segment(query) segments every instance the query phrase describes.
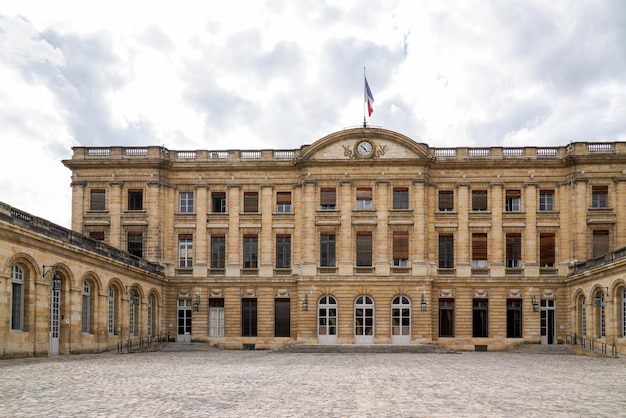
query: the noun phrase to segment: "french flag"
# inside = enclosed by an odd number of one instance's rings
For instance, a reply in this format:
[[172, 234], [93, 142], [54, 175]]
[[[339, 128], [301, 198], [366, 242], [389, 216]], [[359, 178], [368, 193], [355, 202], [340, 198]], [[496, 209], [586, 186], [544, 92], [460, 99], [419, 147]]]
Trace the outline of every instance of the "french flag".
[[365, 81], [366, 99], [367, 105], [368, 115], [370, 118], [373, 112], [373, 107], [374, 99], [371, 91], [366, 78], [365, 76]]

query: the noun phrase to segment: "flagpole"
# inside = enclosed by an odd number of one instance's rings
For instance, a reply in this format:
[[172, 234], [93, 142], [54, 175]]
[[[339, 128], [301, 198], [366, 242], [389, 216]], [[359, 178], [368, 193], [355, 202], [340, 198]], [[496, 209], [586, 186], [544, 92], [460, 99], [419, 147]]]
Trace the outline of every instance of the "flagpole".
[[363, 127], [365, 128], [367, 127], [366, 116], [367, 95], [366, 88], [366, 81], [365, 66], [363, 72], [364, 76], [363, 89], [364, 94], [363, 107]]

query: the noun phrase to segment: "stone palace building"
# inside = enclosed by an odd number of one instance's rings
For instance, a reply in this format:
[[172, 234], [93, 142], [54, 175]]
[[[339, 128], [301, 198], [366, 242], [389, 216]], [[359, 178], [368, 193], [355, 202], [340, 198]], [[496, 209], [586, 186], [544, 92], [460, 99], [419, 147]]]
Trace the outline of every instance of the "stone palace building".
[[5, 205], [0, 208], [0, 356], [7, 357], [105, 351], [125, 340], [166, 334], [180, 342], [204, 342], [225, 348], [271, 349], [291, 344], [434, 344], [464, 350], [499, 350], [521, 343], [559, 344], [574, 336], [615, 345], [624, 353], [626, 345], [626, 142], [574, 143], [559, 147], [432, 148], [393, 131], [368, 126], [339, 131], [295, 150], [174, 151], [161, 147], [74, 147], [72, 158], [62, 162], [71, 171], [72, 203], [71, 231]]

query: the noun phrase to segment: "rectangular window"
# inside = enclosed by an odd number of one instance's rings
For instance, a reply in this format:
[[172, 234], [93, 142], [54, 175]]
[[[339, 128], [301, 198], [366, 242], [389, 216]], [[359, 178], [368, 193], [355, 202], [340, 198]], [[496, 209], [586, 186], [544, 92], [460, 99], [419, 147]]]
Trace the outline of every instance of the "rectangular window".
[[409, 192], [408, 188], [393, 188], [393, 209], [409, 209]]
[[279, 213], [286, 213], [291, 212], [291, 192], [277, 192], [276, 197], [276, 204], [277, 206], [276, 211]]
[[83, 283], [82, 306], [81, 325], [82, 323], [81, 332], [84, 333], [90, 333], [91, 302], [90, 301], [91, 296], [90, 293], [90, 287], [89, 282], [85, 281]]
[[454, 208], [454, 196], [453, 191], [449, 190], [440, 190], [438, 193], [438, 210], [444, 212], [452, 212]]
[[179, 211], [182, 213], [194, 213], [194, 196], [193, 192], [180, 192], [179, 197]]
[[104, 241], [105, 237], [105, 235], [104, 231], [90, 231], [89, 234], [90, 238], [100, 241]]
[[592, 258], [596, 258], [604, 255], [609, 252], [609, 230], [594, 230], [593, 232], [592, 253], [593, 251]]
[[472, 236], [472, 268], [487, 268], [487, 247], [488, 241], [486, 233], [473, 233]]
[[554, 190], [540, 190], [539, 211], [554, 211]]
[[139, 211], [143, 210], [143, 190], [139, 189], [130, 189], [128, 192], [128, 211]]
[[109, 285], [108, 294], [108, 300], [107, 323], [108, 335], [114, 335], [116, 331], [115, 328], [115, 291], [113, 287]]
[[244, 212], [247, 213], [258, 213], [258, 192], [244, 192]]
[[211, 238], [211, 269], [225, 269], [225, 236], [221, 235], [212, 235]]
[[372, 188], [357, 188], [356, 193], [356, 209], [372, 209]]
[[608, 207], [607, 203], [608, 191], [608, 186], [592, 186], [592, 208], [604, 208]]
[[275, 316], [274, 320], [275, 328], [275, 337], [290, 337], [290, 299], [286, 298], [275, 298]]
[[224, 192], [212, 192], [211, 196], [212, 204], [212, 212], [215, 213], [225, 213], [226, 211], [226, 193]]
[[336, 263], [335, 255], [336, 243], [336, 234], [326, 234], [324, 233], [320, 235], [320, 266], [325, 267], [335, 267]]
[[356, 241], [356, 266], [368, 267], [372, 266], [372, 233], [358, 233]]
[[473, 190], [472, 193], [472, 211], [487, 211], [488, 206], [487, 205], [487, 190]]
[[454, 299], [439, 299], [439, 337], [454, 337]]
[[522, 299], [507, 299], [507, 338], [522, 338]]
[[142, 232], [128, 232], [127, 239], [127, 251], [132, 254], [138, 257], [143, 257], [143, 236]]
[[291, 235], [276, 235], [276, 268], [281, 269], [291, 269]]
[[521, 190], [506, 190], [505, 205], [505, 210], [508, 212], [516, 212], [521, 210]]
[[23, 280], [15, 280], [12, 282], [12, 286], [11, 291], [12, 291], [11, 300], [11, 330], [22, 330], [24, 317], [23, 312], [24, 288]]
[[193, 267], [193, 239], [191, 234], [180, 234], [179, 237], [179, 268], [189, 268]]
[[95, 211], [102, 211], [106, 210], [105, 201], [106, 203], [106, 194], [105, 189], [92, 189], [90, 193], [90, 210]]
[[336, 210], [336, 188], [321, 188], [320, 191], [320, 204], [322, 210]]
[[258, 268], [258, 237], [255, 235], [249, 235], [243, 237], [243, 268], [249, 268], [254, 269]]
[[243, 298], [242, 301], [242, 313], [241, 317], [242, 323], [242, 336], [247, 337], [253, 337], [257, 336], [257, 299], [253, 298]]
[[521, 234], [517, 233], [510, 234], [506, 234], [506, 268], [521, 268]]
[[540, 233], [540, 252], [539, 256], [540, 260], [540, 267], [547, 268], [551, 268], [555, 267], [555, 233]]
[[408, 267], [409, 263], [409, 238], [408, 231], [393, 231], [393, 267]]
[[488, 337], [488, 299], [473, 299], [473, 309], [472, 314], [473, 328], [472, 336], [481, 338], [482, 337]]
[[447, 269], [454, 268], [454, 238], [453, 234], [439, 234], [439, 248], [438, 263], [438, 267], [442, 269]]

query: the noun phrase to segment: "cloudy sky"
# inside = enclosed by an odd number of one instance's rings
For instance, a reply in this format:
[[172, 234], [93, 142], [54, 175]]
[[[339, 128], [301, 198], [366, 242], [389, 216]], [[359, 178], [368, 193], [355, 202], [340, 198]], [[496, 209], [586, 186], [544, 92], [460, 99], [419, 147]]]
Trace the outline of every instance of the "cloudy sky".
[[4, 152], [0, 170], [0, 201], [64, 226], [70, 227], [70, 172], [59, 161], [71, 158], [71, 146], [164, 145], [171, 150], [220, 149], [294, 149], [341, 129], [363, 124], [363, 67], [375, 99], [374, 113], [367, 123], [399, 132], [431, 146], [565, 145], [571, 141], [626, 141], [626, 0], [606, 0], [457, 0], [314, 0], [182, 1], [178, 2], [110, 0], [106, 2], [22, 0], [0, 9], [0, 133]]

